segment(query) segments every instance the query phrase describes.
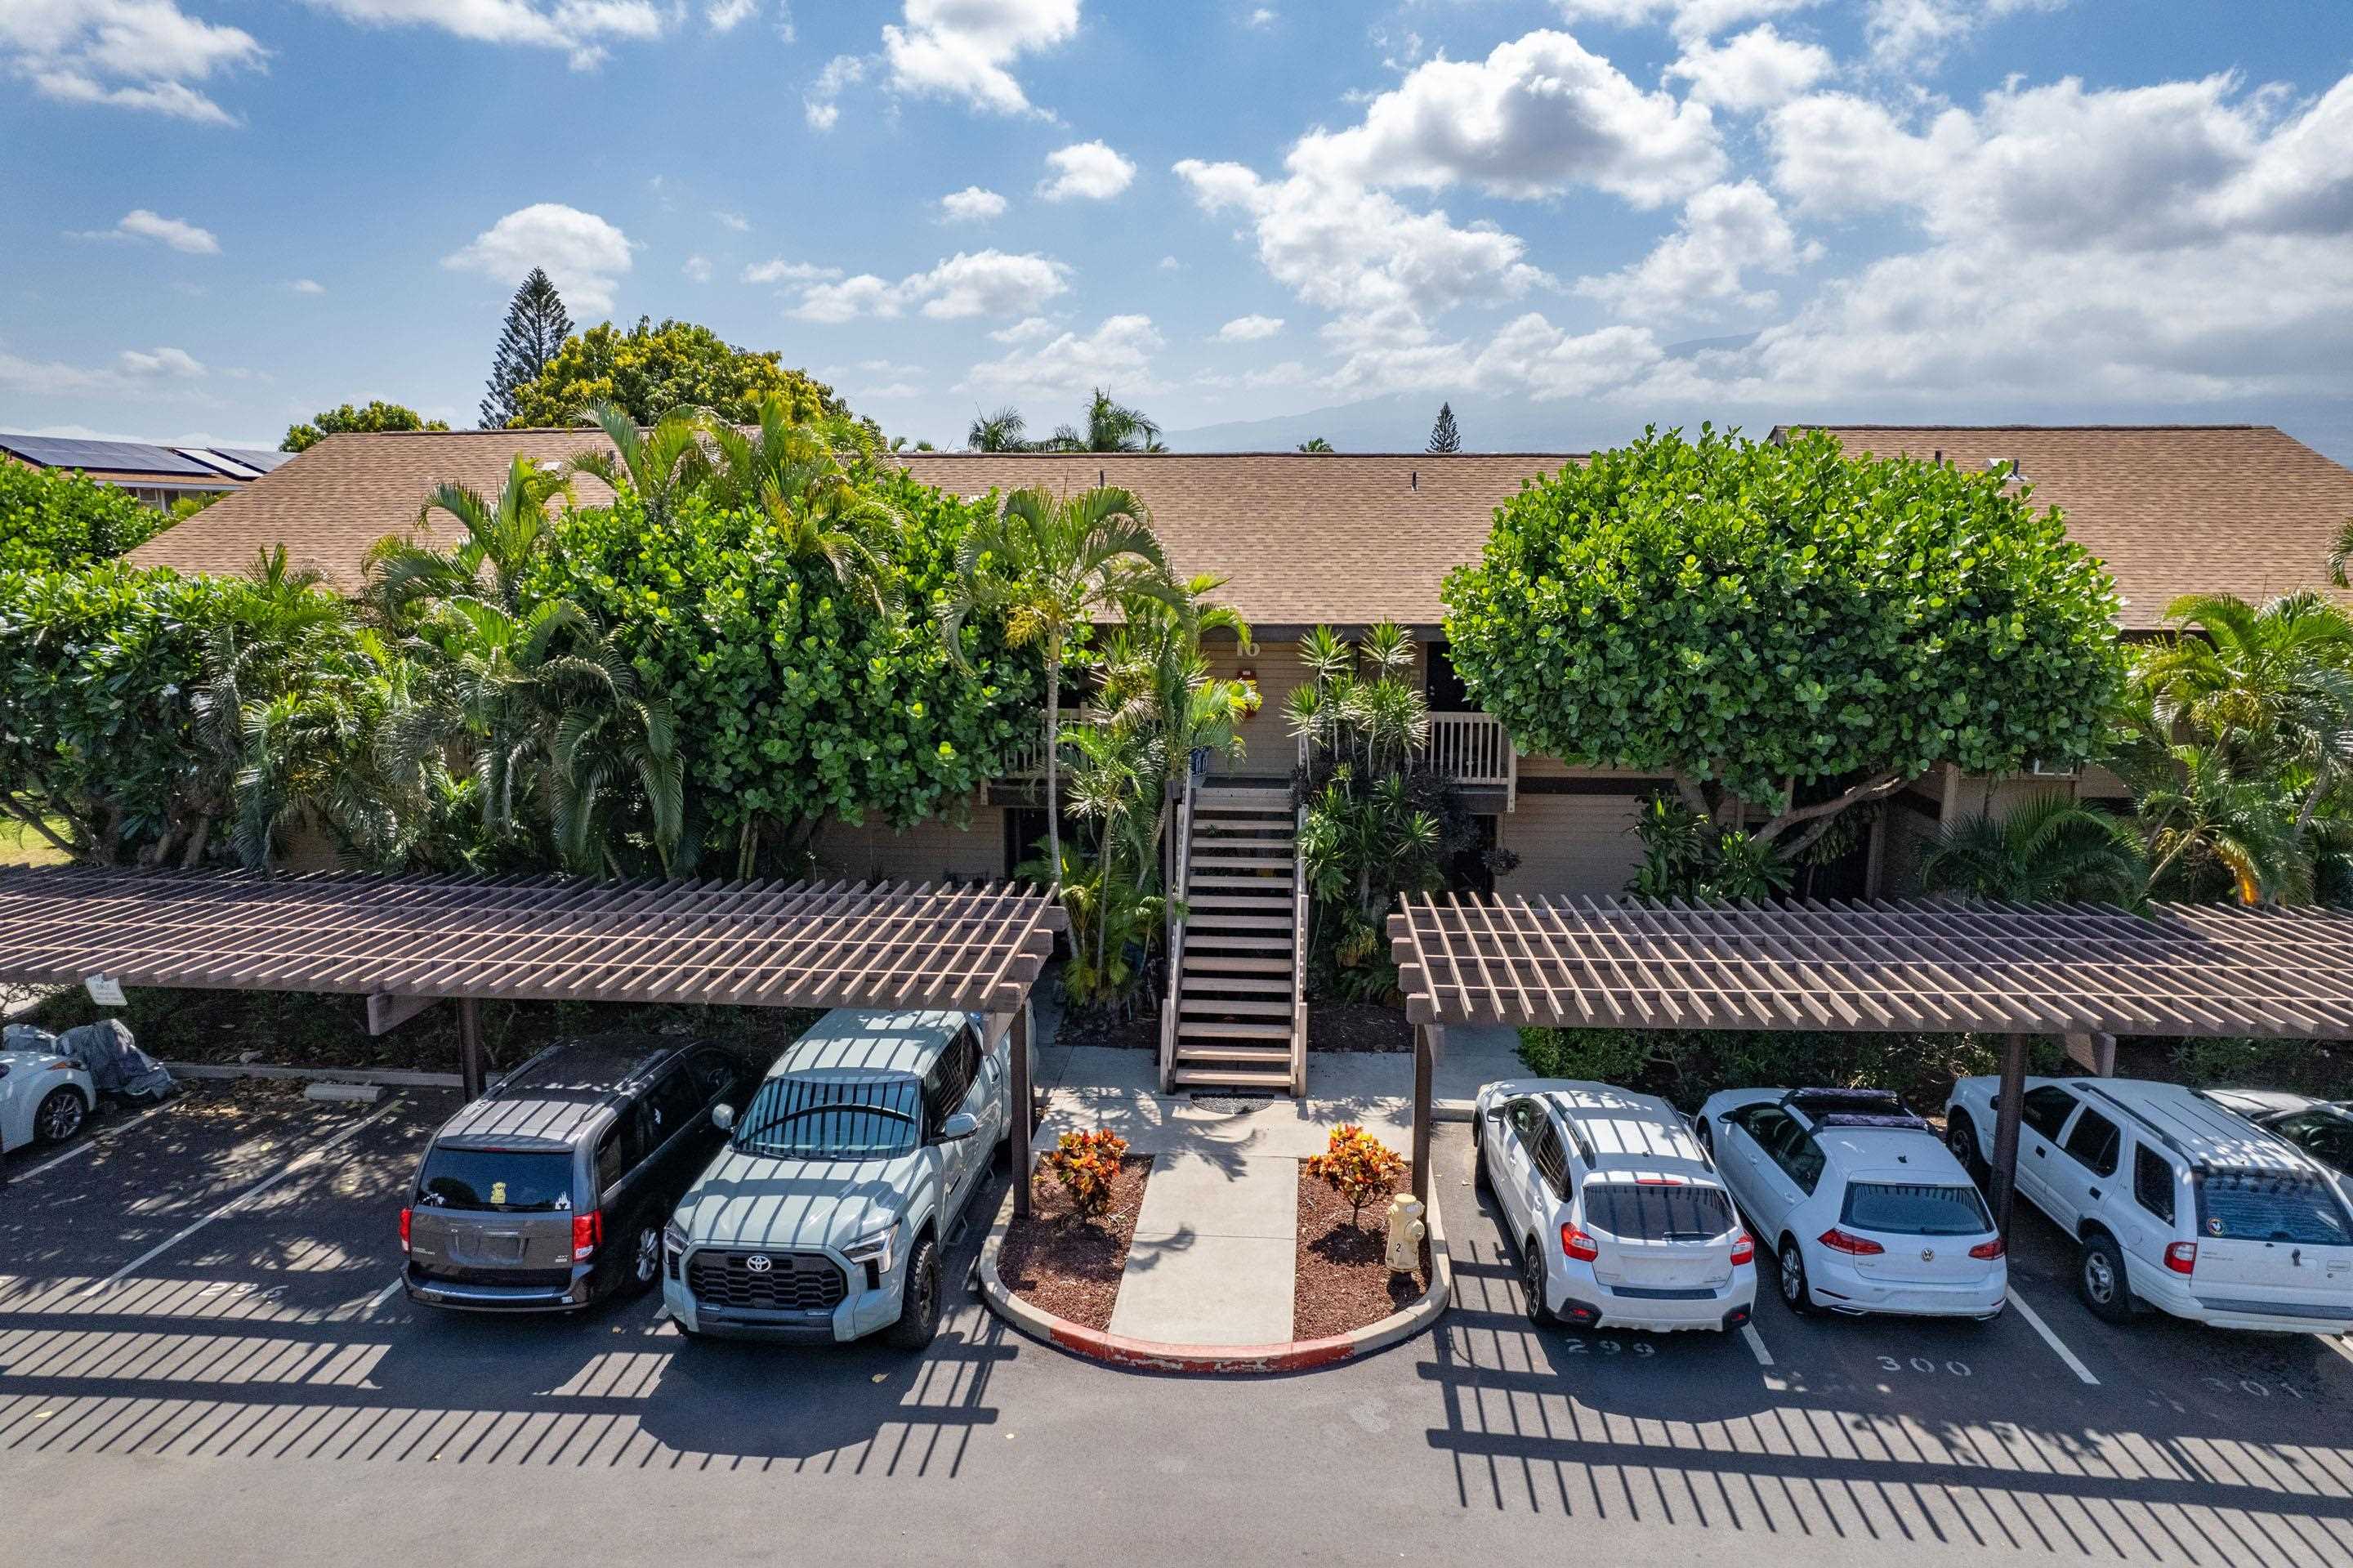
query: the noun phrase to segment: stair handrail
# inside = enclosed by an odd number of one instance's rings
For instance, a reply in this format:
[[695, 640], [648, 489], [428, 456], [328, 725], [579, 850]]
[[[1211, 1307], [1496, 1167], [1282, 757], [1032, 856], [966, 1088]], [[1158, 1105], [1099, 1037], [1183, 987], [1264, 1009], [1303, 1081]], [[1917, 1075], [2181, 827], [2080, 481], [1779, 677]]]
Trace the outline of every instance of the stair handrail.
[[1293, 853], [1294, 874], [1293, 994], [1293, 1001], [1290, 1064], [1291, 1091], [1294, 1097], [1304, 1096], [1306, 1023], [1306, 1002], [1304, 993], [1304, 969], [1307, 942], [1307, 890], [1303, 848], [1306, 833], [1308, 809], [1303, 801], [1296, 807]]
[[1173, 1092], [1176, 1065], [1176, 1026], [1181, 1002], [1182, 970], [1187, 922], [1182, 908], [1189, 884], [1189, 838], [1198, 770], [1188, 765], [1177, 797], [1170, 873], [1164, 888], [1164, 901], [1168, 981], [1162, 1010], [1160, 1075], [1162, 1093]]

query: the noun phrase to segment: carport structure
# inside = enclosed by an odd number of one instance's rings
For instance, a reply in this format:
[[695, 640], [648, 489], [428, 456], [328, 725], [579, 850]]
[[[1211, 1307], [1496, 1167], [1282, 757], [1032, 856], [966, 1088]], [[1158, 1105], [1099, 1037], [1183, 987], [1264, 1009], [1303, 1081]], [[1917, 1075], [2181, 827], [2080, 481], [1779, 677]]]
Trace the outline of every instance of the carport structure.
[[331, 874], [298, 875], [69, 867], [0, 871], [0, 980], [77, 984], [99, 976], [127, 986], [365, 995], [379, 1030], [441, 999], [459, 1004], [462, 1078], [470, 1098], [483, 1091], [480, 1000], [705, 1004], [784, 1008], [944, 1009], [1011, 1015], [1014, 1104], [1030, 1104], [1028, 996], [1067, 917], [1050, 891], [1009, 885], [961, 886], [684, 880], [601, 882], [551, 876], [505, 878]]
[[1432, 1070], [1448, 1025], [1490, 1024], [1663, 1030], [1981, 1033], [2005, 1036], [1992, 1174], [1995, 1211], [2009, 1233], [2029, 1037], [2035, 1034], [2353, 1038], [2353, 915], [2318, 910], [2159, 904], [2142, 914], [2104, 905], [2037, 906], [1936, 901], [1778, 904], [1405, 895], [1388, 929], [1416, 1037], [1413, 1159], [1416, 1195], [1426, 1201]]

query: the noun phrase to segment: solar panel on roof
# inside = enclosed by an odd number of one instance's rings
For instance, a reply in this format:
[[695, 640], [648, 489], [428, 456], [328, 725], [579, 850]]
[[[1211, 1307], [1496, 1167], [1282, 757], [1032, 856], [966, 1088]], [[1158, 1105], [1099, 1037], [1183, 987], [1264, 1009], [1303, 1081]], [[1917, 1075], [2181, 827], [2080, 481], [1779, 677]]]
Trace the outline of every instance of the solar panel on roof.
[[172, 450], [232, 479], [249, 480], [259, 477], [260, 471], [230, 457], [217, 449], [183, 447]]
[[0, 448], [31, 462], [53, 468], [72, 468], [99, 471], [120, 471], [216, 477], [218, 471], [164, 447], [142, 443], [0, 434]]
[[290, 461], [294, 454], [269, 449], [258, 449], [216, 446], [208, 450], [265, 473]]

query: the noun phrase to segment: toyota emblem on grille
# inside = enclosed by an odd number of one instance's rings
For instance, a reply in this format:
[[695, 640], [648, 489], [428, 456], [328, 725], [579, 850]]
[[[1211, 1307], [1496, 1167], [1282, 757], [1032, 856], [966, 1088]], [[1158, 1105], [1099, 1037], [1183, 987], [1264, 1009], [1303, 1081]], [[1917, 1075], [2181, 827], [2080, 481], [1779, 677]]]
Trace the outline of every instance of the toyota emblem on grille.
[[753, 1255], [745, 1260], [745, 1268], [750, 1272], [756, 1274], [765, 1274], [770, 1271], [772, 1265], [772, 1259], [765, 1255]]
[[1934, 1262], [1936, 1255], [1934, 1248], [1925, 1248], [1921, 1254], [1922, 1262]]

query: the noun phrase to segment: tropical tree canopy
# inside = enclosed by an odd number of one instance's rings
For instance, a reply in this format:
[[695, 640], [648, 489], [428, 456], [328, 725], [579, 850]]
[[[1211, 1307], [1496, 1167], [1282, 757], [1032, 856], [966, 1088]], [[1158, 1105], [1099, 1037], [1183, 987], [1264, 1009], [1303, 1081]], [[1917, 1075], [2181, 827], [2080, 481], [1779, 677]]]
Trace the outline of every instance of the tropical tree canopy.
[[280, 450], [298, 453], [308, 450], [328, 436], [342, 433], [369, 433], [427, 430], [445, 431], [450, 428], [445, 420], [428, 419], [405, 406], [376, 399], [358, 408], [349, 403], [317, 413], [310, 422], [292, 425], [281, 440]]
[[98, 483], [77, 471], [42, 469], [0, 458], [0, 572], [59, 571], [117, 556], [148, 539], [164, 527], [167, 519], [118, 487]]
[[1736, 828], [1750, 805], [1770, 816], [1756, 834], [1785, 856], [1802, 851], [1845, 807], [1887, 794], [1944, 763], [1982, 774], [2098, 756], [2124, 673], [2109, 578], [2067, 535], [2056, 510], [2036, 511], [2007, 477], [1910, 459], [1850, 458], [1823, 432], [1766, 445], [1704, 429], [1696, 440], [1658, 432], [1525, 488], [1502, 507], [1480, 563], [1456, 569], [1443, 588], [1453, 663], [1483, 707], [1502, 719], [1523, 747], [1576, 762], [1671, 774], [1696, 810]]
[[611, 403], [639, 425], [650, 425], [675, 409], [698, 407], [733, 423], [754, 423], [765, 400], [781, 397], [792, 420], [809, 423], [847, 412], [831, 387], [782, 364], [780, 352], [737, 349], [707, 327], [670, 319], [656, 325], [644, 316], [625, 332], [606, 322], [569, 338], [537, 376], [512, 387], [510, 427], [563, 427], [581, 422], [593, 404]]

